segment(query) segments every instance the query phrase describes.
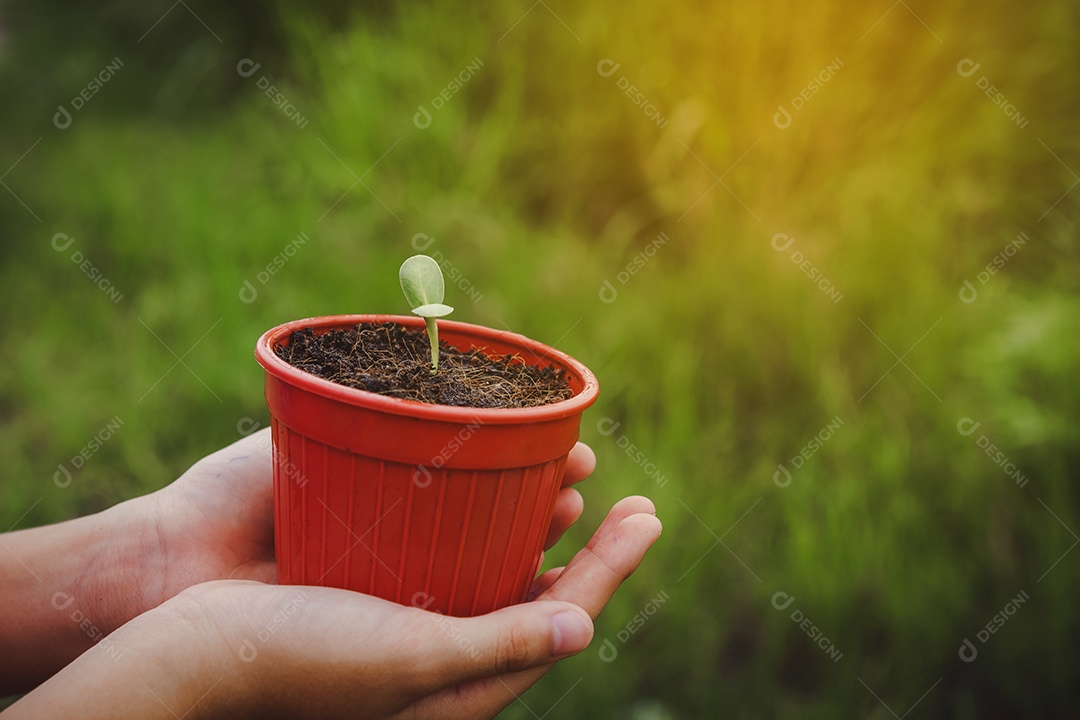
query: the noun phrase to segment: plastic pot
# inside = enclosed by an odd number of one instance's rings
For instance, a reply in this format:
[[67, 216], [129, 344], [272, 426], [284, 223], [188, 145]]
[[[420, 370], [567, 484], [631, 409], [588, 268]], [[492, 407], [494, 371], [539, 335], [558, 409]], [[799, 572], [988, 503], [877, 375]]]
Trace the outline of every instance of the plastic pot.
[[523, 601], [535, 576], [561, 484], [567, 455], [578, 439], [581, 414], [597, 397], [599, 387], [591, 371], [568, 355], [520, 335], [454, 321], [439, 321], [440, 339], [459, 349], [484, 348], [490, 355], [517, 355], [527, 362], [564, 368], [574, 396], [558, 403], [523, 409], [478, 409], [425, 404], [341, 386], [294, 368], [276, 355], [273, 349], [288, 342], [292, 332], [308, 327], [319, 333], [367, 322], [394, 322], [411, 327], [424, 327], [421, 318], [377, 315], [344, 315], [297, 320], [271, 329], [258, 340], [255, 355], [266, 371], [265, 395], [271, 415], [274, 453], [275, 545], [279, 583], [345, 588], [455, 616], [477, 615]]

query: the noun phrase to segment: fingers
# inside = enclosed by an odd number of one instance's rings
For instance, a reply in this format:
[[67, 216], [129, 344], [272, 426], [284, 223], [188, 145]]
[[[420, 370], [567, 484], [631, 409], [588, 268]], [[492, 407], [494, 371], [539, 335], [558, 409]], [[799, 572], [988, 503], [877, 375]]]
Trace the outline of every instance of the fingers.
[[[557, 501], [551, 527], [544, 546], [546, 551], [555, 545], [565, 532], [581, 515], [583, 508], [583, 500], [575, 489], [563, 488]], [[590, 542], [590, 547], [599, 536], [624, 518], [636, 513], [655, 514], [655, 507], [649, 499], [641, 496], [633, 496], [624, 499], [616, 504]]]
[[578, 442], [571, 451], [568, 457], [563, 478], [563, 488], [558, 496], [550, 528], [544, 544], [545, 551], [554, 546], [566, 531], [581, 515], [584, 505], [581, 495], [575, 490], [569, 489], [571, 485], [581, 481], [592, 473], [596, 465], [596, 458], [591, 448], [586, 444]]
[[434, 623], [427, 629], [425, 647], [416, 649], [410, 654], [423, 668], [419, 674], [428, 687], [422, 689], [430, 693], [472, 681], [509, 674], [532, 668], [547, 666], [559, 659], [578, 653], [587, 647], [593, 636], [592, 620], [581, 608], [568, 603], [554, 602], [535, 602], [513, 606], [485, 615], [472, 618], [454, 618], [423, 613], [427, 616], [416, 621]]
[[596, 456], [588, 445], [578, 442], [571, 451], [568, 457], [563, 478], [563, 488], [558, 496], [550, 528], [544, 544], [545, 551], [554, 546], [570, 526], [581, 516], [584, 505], [581, 495], [576, 491], [568, 488], [589, 476], [596, 467]]
[[586, 478], [596, 469], [596, 457], [592, 449], [586, 444], [579, 442], [571, 449], [567, 461], [563, 481], [563, 487], [568, 487]]
[[[660, 521], [655, 517], [653, 504], [647, 498], [631, 497], [617, 503], [585, 549], [579, 552], [565, 569], [552, 569], [537, 579], [534, 589], [550, 583], [549, 587], [541, 590], [537, 602], [516, 606], [507, 610], [533, 605], [547, 606], [551, 600], [568, 601], [595, 618], [618, 587], [636, 568], [661, 531]], [[482, 679], [430, 696], [413, 707], [415, 718], [457, 718], [490, 717], [511, 703], [544, 675], [550, 666], [538, 664], [529, 669], [512, 675]]]
[[564, 487], [560, 492], [556, 502], [551, 524], [544, 546], [545, 551], [555, 545], [569, 527], [580, 518], [584, 507], [584, 502], [580, 493], [574, 489]]
[[538, 596], [538, 600], [563, 600], [580, 606], [595, 618], [623, 581], [637, 568], [647, 551], [663, 531], [659, 519], [647, 512], [630, 512], [635, 509], [644, 507], [643, 498], [629, 498], [616, 505], [587, 546], [577, 554], [547, 591]]

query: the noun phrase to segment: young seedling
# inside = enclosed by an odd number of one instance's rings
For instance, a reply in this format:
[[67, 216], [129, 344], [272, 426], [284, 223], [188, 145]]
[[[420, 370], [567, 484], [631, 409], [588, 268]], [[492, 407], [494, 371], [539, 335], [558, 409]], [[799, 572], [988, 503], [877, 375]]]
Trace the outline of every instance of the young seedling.
[[427, 255], [416, 255], [409, 258], [400, 266], [399, 277], [401, 287], [413, 314], [424, 318], [431, 347], [431, 371], [434, 375], [438, 369], [439, 350], [438, 333], [436, 318], [446, 316], [452, 312], [453, 308], [443, 303], [445, 289], [443, 275], [439, 264]]

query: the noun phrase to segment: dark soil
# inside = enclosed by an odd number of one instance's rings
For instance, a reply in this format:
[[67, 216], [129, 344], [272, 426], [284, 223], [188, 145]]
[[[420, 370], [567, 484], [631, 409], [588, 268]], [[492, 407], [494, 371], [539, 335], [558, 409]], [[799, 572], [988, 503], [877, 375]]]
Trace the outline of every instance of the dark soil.
[[438, 373], [431, 374], [429, 339], [424, 329], [412, 330], [395, 323], [364, 323], [348, 329], [338, 329], [317, 335], [309, 328], [294, 332], [286, 345], [275, 348], [276, 354], [294, 367], [339, 384], [380, 394], [433, 404], [482, 408], [518, 408], [539, 406], [567, 399], [573, 396], [562, 369], [527, 364], [521, 356], [488, 357], [479, 347], [463, 352], [441, 341]]

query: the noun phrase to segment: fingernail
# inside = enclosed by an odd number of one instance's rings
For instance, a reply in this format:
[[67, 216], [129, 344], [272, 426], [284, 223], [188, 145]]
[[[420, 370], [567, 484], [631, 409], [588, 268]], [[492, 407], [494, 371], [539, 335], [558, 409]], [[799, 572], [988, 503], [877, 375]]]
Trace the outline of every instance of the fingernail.
[[565, 656], [580, 652], [587, 647], [592, 638], [593, 631], [591, 623], [587, 622], [580, 614], [572, 611], [565, 611], [554, 616], [552, 620], [553, 628], [553, 651], [556, 656]]

